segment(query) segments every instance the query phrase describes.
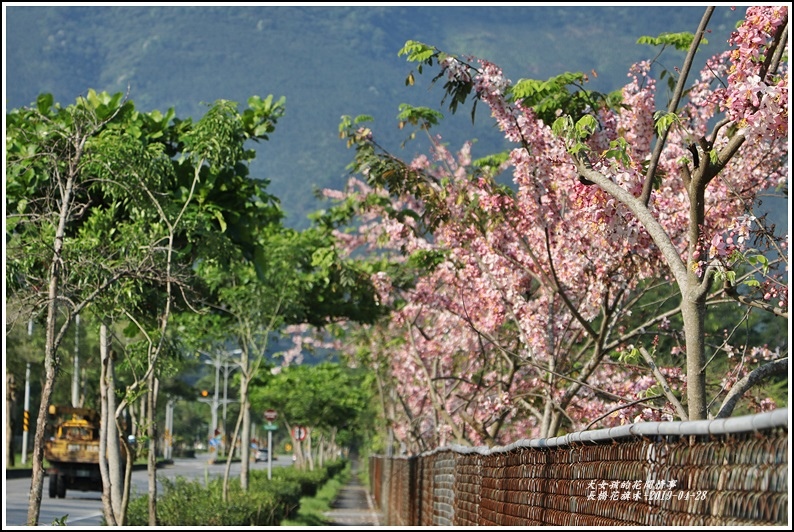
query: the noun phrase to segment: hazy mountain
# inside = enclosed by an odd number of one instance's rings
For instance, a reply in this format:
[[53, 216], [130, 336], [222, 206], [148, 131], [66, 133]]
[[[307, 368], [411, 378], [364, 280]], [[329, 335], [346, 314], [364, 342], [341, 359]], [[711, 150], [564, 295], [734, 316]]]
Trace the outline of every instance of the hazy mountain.
[[[408, 39], [418, 40], [456, 54], [481, 56], [501, 65], [509, 79], [531, 78], [544, 79], [566, 71], [594, 72], [589, 88], [608, 92], [623, 85], [631, 62], [654, 57], [656, 50], [636, 43], [638, 37], [666, 32], [695, 31], [705, 8], [701, 6], [486, 6], [430, 7], [414, 6], [341, 6], [337, 7], [248, 5], [238, 6], [203, 5], [179, 7], [131, 6], [36, 6], [4, 4], [5, 109], [29, 105], [41, 92], [50, 92], [64, 106], [91, 88], [111, 92], [124, 91], [129, 84], [132, 98], [141, 111], [174, 107], [178, 117], [200, 118], [209, 103], [222, 97], [244, 103], [250, 95], [286, 97], [286, 113], [269, 142], [258, 145], [252, 174], [272, 180], [270, 191], [281, 199], [291, 226], [306, 226], [306, 214], [321, 207], [312, 196], [313, 187], [342, 187], [352, 155], [337, 135], [341, 115], [372, 114], [377, 137], [397, 153], [403, 134], [395, 126], [399, 103], [438, 107], [441, 99], [440, 87], [427, 91], [434, 72], [417, 77], [417, 86], [405, 87], [404, 80], [412, 66], [396, 54]], [[489, 124], [482, 105], [477, 127], [472, 128], [467, 112], [450, 119], [438, 130], [453, 147], [470, 138], [479, 138], [474, 155], [482, 155], [502, 148], [502, 138]], [[719, 6], [712, 20], [710, 42], [703, 54], [720, 49], [744, 11]], [[663, 67], [671, 69], [680, 62], [681, 54], [665, 54]]]

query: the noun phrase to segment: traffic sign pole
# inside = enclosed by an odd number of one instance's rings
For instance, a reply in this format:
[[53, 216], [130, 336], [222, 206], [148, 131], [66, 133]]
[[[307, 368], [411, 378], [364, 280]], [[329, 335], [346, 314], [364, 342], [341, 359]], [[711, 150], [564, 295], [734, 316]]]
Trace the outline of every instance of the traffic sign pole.
[[272, 480], [272, 430], [267, 430], [268, 438], [268, 480]]
[[264, 416], [268, 423], [264, 425], [263, 429], [267, 430], [268, 436], [268, 480], [272, 479], [272, 432], [278, 428], [274, 423], [278, 416], [277, 410], [269, 409], [264, 412]]

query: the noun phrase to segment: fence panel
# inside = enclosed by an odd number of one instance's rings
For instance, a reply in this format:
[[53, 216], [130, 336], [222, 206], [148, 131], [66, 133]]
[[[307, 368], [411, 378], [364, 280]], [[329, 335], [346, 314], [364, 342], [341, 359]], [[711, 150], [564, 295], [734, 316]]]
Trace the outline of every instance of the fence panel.
[[637, 424], [630, 426], [571, 434], [564, 437], [539, 440], [522, 440], [509, 446], [490, 449], [452, 446], [413, 457], [370, 457], [371, 489], [390, 526], [527, 526], [538, 525], [573, 526], [774, 526], [788, 525], [788, 410], [783, 409], [769, 413], [717, 421]]

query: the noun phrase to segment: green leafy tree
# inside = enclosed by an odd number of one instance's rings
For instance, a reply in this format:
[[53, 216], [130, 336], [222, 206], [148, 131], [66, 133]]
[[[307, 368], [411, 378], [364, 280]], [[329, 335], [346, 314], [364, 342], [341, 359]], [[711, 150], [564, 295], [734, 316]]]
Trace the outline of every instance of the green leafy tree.
[[[204, 258], [222, 257], [226, 249], [249, 244], [248, 218], [262, 207], [252, 190], [263, 191], [266, 184], [250, 179], [245, 163], [254, 153], [244, 145], [249, 140], [266, 140], [283, 110], [283, 101], [250, 97], [248, 109], [239, 114], [235, 102], [218, 101], [198, 123], [176, 120], [172, 112], [141, 114], [120, 93], [112, 96], [89, 91], [86, 97], [63, 109], [48, 95], [40, 96], [35, 107], [14, 110], [7, 115], [7, 285], [26, 316], [46, 312], [45, 378], [36, 433], [29, 523], [36, 524], [41, 500], [44, 414], [50, 402], [61, 362], [56, 352], [75, 316], [90, 306], [102, 320], [124, 318], [143, 336], [142, 372], [128, 387], [120, 404], [116, 404], [111, 352], [103, 347], [103, 383], [109, 383], [102, 393], [103, 425], [103, 442], [113, 448], [119, 445], [112, 428], [122, 408], [142, 392], [145, 396], [150, 440], [150, 520], [156, 515], [156, 484], [154, 480], [154, 458], [157, 363], [168, 344], [167, 327], [173, 304], [188, 310], [196, 288], [193, 265]], [[123, 524], [125, 494], [106, 494], [105, 516], [109, 524]], [[120, 475], [118, 470], [106, 472], [102, 474]], [[101, 344], [109, 345], [104, 333]], [[122, 486], [118, 481], [106, 485]]]
[[[132, 110], [131, 104], [122, 103], [122, 94], [105, 101], [91, 90], [88, 96], [65, 108], [55, 105], [50, 95], [39, 96], [35, 107], [12, 110], [6, 117], [7, 181], [7, 285], [31, 318], [42, 310], [46, 317], [46, 337], [44, 359], [44, 380], [33, 448], [33, 471], [28, 522], [33, 525], [37, 524], [42, 492], [43, 476], [42, 464], [44, 429], [46, 414], [60, 367], [57, 350], [76, 315], [120, 278], [129, 275], [140, 266], [132, 261], [118, 265], [114, 275], [104, 276], [98, 271], [102, 255], [101, 235], [93, 233], [91, 241], [72, 246], [79, 237], [79, 223], [94, 223], [91, 190], [103, 185], [84, 170], [96, 152], [94, 142], [112, 121]], [[56, 331], [59, 312], [64, 318]], [[84, 253], [89, 249], [94, 252], [90, 256]]]
[[[231, 443], [250, 441], [250, 404], [248, 398], [249, 382], [257, 375], [266, 359], [270, 343], [288, 325], [306, 325], [321, 328], [340, 320], [373, 320], [382, 312], [366, 267], [357, 261], [341, 257], [332, 230], [321, 223], [302, 231], [287, 229], [277, 223], [259, 223], [258, 240], [249, 247], [247, 256], [242, 249], [223, 260], [205, 260], [196, 269], [207, 286], [212, 298], [206, 302], [211, 309], [209, 315], [190, 318], [186, 329], [194, 331], [191, 336], [197, 339], [194, 348], [209, 351], [231, 347], [241, 350], [236, 377], [239, 382], [238, 396], [241, 408]], [[242, 464], [240, 478], [243, 489], [247, 489], [249, 446], [241, 445]], [[231, 458], [227, 457], [226, 480], [230, 470]]]
[[[289, 432], [300, 466], [314, 467], [315, 458], [322, 462], [340, 452], [342, 442], [348, 445], [367, 439], [366, 429], [371, 428], [373, 395], [369, 383], [368, 373], [364, 370], [350, 368], [340, 363], [325, 362], [315, 365], [297, 365], [284, 368], [271, 375], [265, 374], [252, 383], [251, 398], [252, 405], [258, 410], [275, 409], [279, 414], [279, 421], [283, 423]], [[292, 429], [299, 426], [307, 430], [306, 441], [296, 440]]]

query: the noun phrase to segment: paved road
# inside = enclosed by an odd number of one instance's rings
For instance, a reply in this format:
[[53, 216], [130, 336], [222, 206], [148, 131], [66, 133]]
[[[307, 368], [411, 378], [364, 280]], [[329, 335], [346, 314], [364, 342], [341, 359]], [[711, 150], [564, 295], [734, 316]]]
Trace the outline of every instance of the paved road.
[[334, 501], [331, 505], [332, 509], [324, 514], [330, 526], [380, 526], [383, 520], [383, 516], [377, 509], [367, 489], [358, 478], [358, 461], [352, 461], [352, 472], [349, 482], [342, 488]]

